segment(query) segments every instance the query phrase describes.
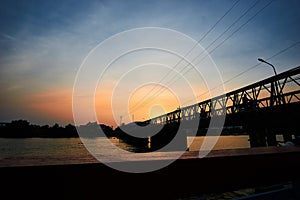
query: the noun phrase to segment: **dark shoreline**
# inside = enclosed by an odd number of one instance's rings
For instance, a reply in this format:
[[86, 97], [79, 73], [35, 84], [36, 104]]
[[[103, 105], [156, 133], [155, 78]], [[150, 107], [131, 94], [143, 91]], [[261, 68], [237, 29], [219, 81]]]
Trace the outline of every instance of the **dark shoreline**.
[[[31, 124], [26, 120], [16, 120], [9, 123], [1, 123], [0, 130], [0, 138], [74, 138], [85, 137], [89, 138], [104, 137], [116, 137], [122, 139], [128, 139], [128, 135], [118, 127], [114, 130], [110, 127], [104, 124], [90, 123], [76, 127], [70, 123], [64, 127], [57, 124], [52, 125], [54, 126], [44, 125], [43, 126]], [[234, 135], [247, 135], [241, 127], [236, 127], [232, 128], [224, 127], [221, 135], [227, 135], [225, 136]], [[170, 129], [173, 134], [176, 134], [178, 127], [174, 127], [174, 125], [165, 125], [161, 135], [167, 132], [170, 133]], [[205, 136], [207, 131], [208, 130], [203, 128], [198, 130], [197, 136]], [[99, 135], [95, 130], [99, 127], [101, 128], [105, 135]], [[79, 137], [78, 130], [82, 130]], [[193, 136], [191, 135], [187, 134], [187, 136]], [[147, 139], [146, 135], [145, 137], [146, 141]], [[133, 140], [135, 138], [130, 138]]]
[[[85, 129], [90, 130], [89, 128], [93, 126], [99, 126], [108, 137], [113, 136], [113, 128], [103, 124], [89, 123], [83, 126], [76, 127], [71, 124], [69, 124], [63, 127], [57, 124], [57, 123], [52, 126], [47, 125], [43, 125], [43, 126], [31, 124], [26, 120], [15, 120], [9, 123], [1, 123], [0, 130], [0, 138], [78, 138], [79, 136], [77, 129]], [[88, 131], [86, 137], [93, 137], [97, 134], [89, 134]]]

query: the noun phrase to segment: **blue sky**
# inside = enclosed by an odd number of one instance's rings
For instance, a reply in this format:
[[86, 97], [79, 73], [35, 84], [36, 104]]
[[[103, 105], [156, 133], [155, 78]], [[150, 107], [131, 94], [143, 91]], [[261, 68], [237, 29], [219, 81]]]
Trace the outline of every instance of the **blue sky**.
[[[169, 1], [75, 1], [71, 0], [61, 1], [51, 1], [33, 0], [25, 1], [10, 0], [1, 2], [0, 13], [0, 103], [0, 121], [8, 121], [21, 118], [27, 119], [32, 122], [41, 124], [58, 122], [62, 124], [72, 122], [71, 103], [72, 89], [77, 71], [85, 56], [100, 42], [115, 34], [129, 29], [143, 27], [159, 27], [172, 29], [181, 32], [198, 41], [236, 1], [229, 0]], [[219, 69], [224, 80], [228, 79], [248, 68], [258, 63], [257, 57], [267, 58], [294, 43], [300, 41], [300, 1], [294, 0], [275, 0], [251, 21], [215, 51], [211, 55]], [[249, 7], [254, 4], [257, 0], [240, 0], [232, 10], [200, 43], [203, 47], [207, 46]], [[257, 68], [231, 82], [225, 87], [229, 90], [257, 81], [272, 75], [272, 69], [265, 65], [261, 65]], [[299, 65], [300, 44], [269, 61], [275, 65], [278, 72], [284, 71]], [[260, 0], [255, 7], [218, 41], [216, 45], [270, 1]], [[42, 109], [46, 107], [51, 107], [51, 109]]]

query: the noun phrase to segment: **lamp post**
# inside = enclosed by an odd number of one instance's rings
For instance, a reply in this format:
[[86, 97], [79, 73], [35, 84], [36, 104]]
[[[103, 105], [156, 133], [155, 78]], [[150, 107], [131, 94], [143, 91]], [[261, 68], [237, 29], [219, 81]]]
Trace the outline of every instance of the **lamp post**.
[[275, 74], [276, 76], [277, 74], [275, 67], [270, 63], [266, 61], [261, 58], [258, 58], [258, 61], [265, 63], [271, 66], [272, 67]]
[[[280, 103], [280, 98], [281, 100], [279, 89], [278, 91], [278, 87], [279, 83], [278, 85], [277, 81], [274, 81], [275, 85], [275, 89], [274, 86], [274, 85], [272, 82], [271, 87], [271, 99], [270, 103], [272, 107], [274, 104], [274, 99], [276, 102], [275, 98], [279, 101], [276, 103]], [[273, 65], [270, 63], [266, 61], [261, 58], [258, 58], [258, 61], [265, 63], [271, 66], [272, 67], [275, 74], [276, 76], [277, 74], [276, 70], [274, 66], [275, 65]], [[283, 100], [284, 102], [284, 99]]]
[[[276, 102], [280, 104], [280, 94], [278, 88], [278, 84], [275, 78], [274, 82], [271, 83], [271, 92], [270, 105], [273, 106], [274, 106], [275, 101]], [[274, 133], [272, 129], [271, 129], [267, 131], [267, 140], [268, 146], [276, 146], [277, 144], [276, 138], [276, 134]], [[261, 58], [258, 58], [258, 61], [265, 63], [271, 66], [273, 69], [275, 76], [277, 76], [277, 73], [275, 67], [270, 63], [266, 61]]]

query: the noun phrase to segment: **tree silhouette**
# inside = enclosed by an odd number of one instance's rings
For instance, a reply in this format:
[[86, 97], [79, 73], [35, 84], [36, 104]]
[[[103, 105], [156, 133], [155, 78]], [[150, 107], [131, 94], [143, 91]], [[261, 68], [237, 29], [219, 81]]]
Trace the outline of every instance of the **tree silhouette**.
[[[0, 137], [9, 138], [28, 138], [32, 137], [51, 138], [62, 138], [79, 137], [75, 126], [71, 124], [67, 124], [64, 128], [57, 123], [50, 127], [49, 125], [44, 125], [42, 126], [30, 124], [27, 120], [19, 119], [21, 120], [14, 120], [9, 123], [1, 123], [0, 130]], [[112, 128], [103, 124], [98, 125], [95, 121], [94, 123], [89, 123], [83, 126], [84, 127], [96, 126], [100, 126], [107, 136], [110, 137], [114, 135], [113, 130]]]

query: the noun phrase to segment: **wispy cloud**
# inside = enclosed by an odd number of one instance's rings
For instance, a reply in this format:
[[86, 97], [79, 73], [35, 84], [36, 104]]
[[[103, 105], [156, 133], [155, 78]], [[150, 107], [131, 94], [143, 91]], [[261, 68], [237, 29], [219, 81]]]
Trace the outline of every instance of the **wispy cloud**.
[[10, 35], [4, 33], [0, 33], [0, 35], [4, 38], [10, 40], [14, 40], [12, 41], [16, 40], [16, 38]]

